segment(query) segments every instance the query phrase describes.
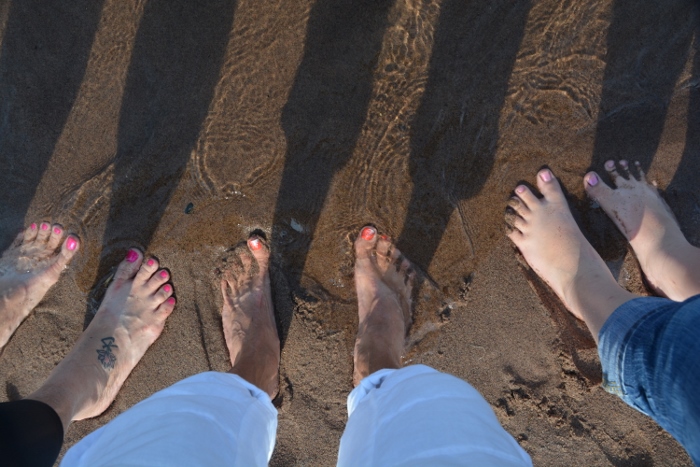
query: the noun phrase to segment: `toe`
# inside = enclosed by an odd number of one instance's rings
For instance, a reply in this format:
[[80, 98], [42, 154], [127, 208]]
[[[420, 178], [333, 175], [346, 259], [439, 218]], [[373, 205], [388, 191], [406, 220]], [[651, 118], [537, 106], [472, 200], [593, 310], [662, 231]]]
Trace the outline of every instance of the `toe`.
[[399, 251], [394, 248], [392, 243], [391, 238], [386, 235], [381, 235], [377, 243], [377, 254], [388, 259], [393, 258], [394, 250]]
[[156, 313], [165, 315], [165, 317], [169, 316], [173, 312], [176, 302], [175, 298], [171, 296], [164, 301], [156, 310]]
[[607, 184], [602, 181], [596, 172], [589, 172], [584, 177], [584, 186], [585, 190], [590, 197], [595, 200], [598, 201], [604, 200], [614, 192]]
[[377, 244], [378, 238], [376, 229], [371, 226], [364, 226], [360, 231], [360, 233], [355, 241], [355, 251], [357, 259], [367, 258], [371, 258], [371, 253]]
[[507, 225], [520, 231], [520, 232], [524, 232], [528, 224], [522, 217], [515, 213], [507, 213], [505, 218]]
[[152, 277], [159, 268], [159, 263], [157, 259], [153, 257], [149, 257], [142, 262], [141, 266], [138, 271], [135, 278], [135, 282], [140, 285], [147, 283]]
[[565, 198], [558, 181], [551, 171], [548, 169], [544, 169], [539, 172], [538, 171], [537, 182], [538, 187], [547, 201], [564, 201]]
[[42, 222], [39, 227], [38, 233], [36, 239], [37, 242], [41, 242], [42, 243], [46, 242], [49, 237], [51, 233], [50, 225], [46, 222]]
[[148, 281], [145, 286], [150, 293], [154, 293], [166, 283], [170, 278], [169, 272], [165, 269], [161, 269], [154, 273]]
[[268, 247], [262, 238], [255, 234], [250, 236], [247, 242], [249, 249], [253, 256], [256, 260], [261, 269], [266, 269], [269, 261], [270, 252]]
[[36, 223], [32, 223], [29, 227], [26, 228], [23, 234], [23, 242], [26, 243], [30, 242], [36, 239], [38, 232], [38, 226]]
[[530, 209], [522, 202], [520, 198], [514, 196], [510, 198], [507, 204], [511, 209], [519, 215], [523, 216], [530, 213]]
[[646, 183], [646, 176], [644, 171], [641, 166], [641, 164], [639, 161], [635, 161], [635, 166], [637, 170], [639, 178], [640, 181]]
[[506, 225], [506, 236], [517, 246], [519, 245], [523, 238], [523, 233], [517, 229], [509, 225]]
[[171, 284], [167, 283], [166, 283], [159, 288], [156, 294], [156, 298], [159, 303], [160, 304], [164, 303], [173, 293], [173, 288]]
[[620, 160], [619, 164], [621, 168], [620, 172], [623, 176], [628, 178], [629, 176], [629, 166], [628, 161], [623, 159], [624, 160]]
[[520, 200], [526, 208], [531, 209], [539, 204], [539, 200], [535, 194], [525, 185], [518, 185], [515, 190], [516, 195]]
[[56, 256], [56, 260], [53, 267], [60, 273], [68, 264], [78, 251], [80, 244], [80, 242], [78, 238], [70, 234], [63, 243], [61, 249], [60, 253]]
[[133, 248], [128, 251], [124, 260], [120, 263], [114, 276], [115, 280], [125, 281], [130, 280], [135, 276], [141, 265], [143, 257], [143, 254], [138, 250]]
[[608, 160], [604, 165], [606, 170], [613, 181], [617, 186], [619, 182], [621, 178], [621, 177], [617, 170], [616, 162], [612, 160]]
[[53, 251], [60, 245], [63, 237], [64, 231], [62, 226], [58, 224], [54, 224], [51, 229], [51, 232], [47, 244], [47, 250]]

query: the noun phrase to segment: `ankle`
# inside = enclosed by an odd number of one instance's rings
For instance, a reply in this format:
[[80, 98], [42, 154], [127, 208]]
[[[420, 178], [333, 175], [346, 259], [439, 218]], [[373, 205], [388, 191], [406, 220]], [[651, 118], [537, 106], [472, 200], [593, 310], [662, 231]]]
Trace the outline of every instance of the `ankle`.
[[615, 283], [616, 284], [599, 284], [596, 289], [589, 289], [589, 293], [581, 293], [577, 298], [577, 304], [580, 317], [586, 324], [596, 343], [598, 342], [598, 336], [602, 328], [607, 320], [619, 306], [637, 297]]

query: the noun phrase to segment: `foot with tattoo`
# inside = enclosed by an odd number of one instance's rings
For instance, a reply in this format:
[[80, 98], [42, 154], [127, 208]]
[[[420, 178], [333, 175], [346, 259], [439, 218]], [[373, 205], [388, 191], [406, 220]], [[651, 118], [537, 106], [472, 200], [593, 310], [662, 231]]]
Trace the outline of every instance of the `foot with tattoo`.
[[58, 280], [62, 272], [79, 249], [79, 240], [74, 236], [70, 235], [64, 239], [64, 229], [59, 225], [39, 224], [33, 223], [19, 235], [11, 247], [5, 251], [0, 259], [0, 350], [4, 347], [21, 323], [39, 303], [47, 292]]
[[390, 368], [401, 368], [407, 330], [411, 323], [412, 292], [415, 273], [410, 263], [393, 244], [390, 238], [384, 235], [378, 235], [375, 227], [365, 226], [355, 242], [355, 270], [354, 275], [358, 300], [358, 311], [359, 323], [354, 352], [354, 369], [353, 382], [356, 387], [363, 378], [381, 369]]
[[252, 235], [245, 245], [238, 246], [234, 251], [234, 259], [225, 271], [221, 283], [223, 299], [222, 317], [224, 333], [232, 365], [231, 373], [238, 375], [250, 383], [267, 392], [271, 399], [277, 396], [279, 385], [280, 342], [275, 321], [268, 268], [270, 252], [267, 246], [259, 236]]
[[101, 304], [92, 321], [68, 355], [63, 359], [40, 388], [27, 398], [47, 403], [57, 412], [66, 428], [71, 421], [99, 416], [112, 403], [124, 382], [146, 351], [162, 332], [166, 319], [174, 309], [175, 301], [168, 271], [159, 267], [158, 261], [154, 258], [144, 259], [141, 252], [132, 248], [118, 268]]
[[583, 235], [573, 217], [559, 183], [549, 169], [543, 169], [537, 175], [537, 186], [543, 198], [537, 197], [526, 185], [518, 185], [509, 203], [511, 210], [506, 213], [506, 221], [510, 227], [508, 234], [534, 272], [549, 285], [571, 313], [586, 323], [596, 342], [600, 329], [616, 308], [635, 296], [619, 286], [602, 259]]
[[693, 246], [687, 241], [670, 209], [659, 194], [655, 186], [648, 184], [639, 162], [634, 163], [638, 177], [630, 173], [627, 160], [619, 161], [619, 172], [615, 161], [606, 161], [605, 168], [617, 187], [614, 189], [603, 183], [595, 172], [589, 172], [584, 178], [584, 183], [587, 194], [599, 204], [629, 241], [648, 281], [658, 292], [673, 300], [682, 301], [700, 293], [700, 249]]

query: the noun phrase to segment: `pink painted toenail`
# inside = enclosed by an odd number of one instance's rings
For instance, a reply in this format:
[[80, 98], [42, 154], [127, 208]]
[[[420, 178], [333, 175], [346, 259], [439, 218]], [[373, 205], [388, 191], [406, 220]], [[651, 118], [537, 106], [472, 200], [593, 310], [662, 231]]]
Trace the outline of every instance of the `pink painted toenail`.
[[608, 160], [605, 164], [606, 169], [610, 170], [614, 169], [615, 165], [615, 162], [611, 160], [609, 162]]
[[163, 278], [167, 278], [168, 276], [168, 272], [166, 270], [162, 270], [160, 273], [160, 276]]
[[628, 162], [625, 160], [621, 160], [620, 163], [621, 166], [625, 168], [628, 166]]
[[366, 227], [362, 230], [361, 234], [361, 238], [367, 241], [372, 241], [376, 233], [375, 229], [371, 227]]
[[147, 263], [148, 266], [153, 266], [155, 262], [152, 258], [148, 260]]
[[257, 238], [253, 238], [248, 240], [248, 242], [251, 249], [255, 251], [259, 250], [262, 246], [261, 240]]
[[126, 257], [126, 261], [132, 263], [136, 261], [138, 259], [139, 255], [135, 250], [131, 249], [130, 249], [127, 254]]
[[42, 223], [41, 226], [41, 230], [48, 230], [49, 226], [48, 224], [44, 223]]
[[545, 182], [550, 182], [552, 179], [552, 175], [550, 171], [548, 170], [543, 170], [540, 174], [540, 178]]
[[34, 223], [33, 222], [30, 226], [31, 230], [35, 230], [37, 229], [37, 225]]
[[169, 284], [165, 284], [163, 287], [163, 290], [168, 293], [172, 290], [171, 286]]
[[516, 193], [521, 194], [525, 192], [526, 188], [526, 187], [522, 185], [520, 185], [515, 188]]
[[176, 301], [175, 298], [171, 297], [170, 297], [166, 300], [168, 304], [173, 305], [174, 305]]
[[68, 237], [68, 238], [66, 241], [66, 248], [70, 251], [72, 251], [76, 249], [77, 245], [77, 240], [72, 237]]
[[599, 180], [596, 174], [592, 174], [588, 177], [587, 182], [589, 186], [595, 186], [598, 184]]
[[55, 227], [53, 230], [55, 234], [60, 235], [62, 231], [59, 227]]

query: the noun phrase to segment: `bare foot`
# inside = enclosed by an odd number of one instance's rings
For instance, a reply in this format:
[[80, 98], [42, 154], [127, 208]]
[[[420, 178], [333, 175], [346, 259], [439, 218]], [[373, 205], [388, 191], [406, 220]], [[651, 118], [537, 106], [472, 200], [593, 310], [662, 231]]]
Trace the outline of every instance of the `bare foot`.
[[605, 321], [619, 305], [635, 297], [620, 287], [603, 261], [583, 235], [573, 217], [557, 180], [547, 168], [537, 174], [537, 185], [544, 198], [539, 200], [526, 186], [520, 185], [515, 189], [516, 195], [508, 202], [514, 213], [505, 218], [512, 228], [508, 235], [518, 248], [534, 271], [550, 286], [572, 314], [586, 322], [595, 340]]
[[620, 164], [622, 175], [619, 174], [614, 161], [607, 161], [605, 167], [618, 188], [614, 189], [603, 183], [595, 172], [588, 173], [584, 178], [585, 188], [589, 196], [599, 204], [629, 241], [649, 282], [657, 291], [673, 300], [681, 301], [700, 293], [700, 250], [688, 243], [670, 209], [658, 193], [655, 187], [647, 183], [639, 163], [635, 162], [640, 181], [630, 174], [627, 161], [622, 160]]
[[173, 312], [175, 302], [172, 285], [168, 283], [169, 272], [160, 268], [156, 258], [150, 258], [144, 262], [142, 254], [132, 248], [118, 268], [101, 304], [95, 316], [72, 350], [56, 367], [42, 387], [27, 398], [44, 402], [56, 409], [66, 428], [71, 421], [94, 417], [101, 414], [111, 404], [125, 380], [150, 346], [161, 334], [167, 317]]
[[363, 378], [383, 368], [400, 368], [404, 350], [406, 333], [411, 322], [411, 297], [415, 272], [411, 269], [411, 264], [391, 242], [389, 238], [383, 235], [378, 237], [376, 230], [370, 226], [365, 226], [355, 242], [355, 281], [358, 299], [359, 326], [354, 351], [354, 369], [353, 382], [356, 387]]
[[237, 261], [231, 262], [221, 282], [221, 287], [224, 300], [222, 314], [224, 333], [233, 367], [230, 372], [238, 375], [269, 394], [271, 399], [277, 395], [279, 387], [280, 343], [277, 330], [273, 307], [268, 269], [270, 252], [264, 242], [257, 236], [253, 235], [248, 239], [247, 246], [240, 246], [234, 251]]
[[18, 327], [43, 298], [46, 293], [58, 280], [60, 275], [79, 248], [79, 240], [74, 236], [68, 236], [58, 252], [56, 251], [62, 240], [64, 231], [60, 225], [50, 226], [47, 222], [38, 225], [34, 223], [22, 233], [17, 238], [11, 247], [5, 251], [0, 259], [0, 349], [3, 348]]

